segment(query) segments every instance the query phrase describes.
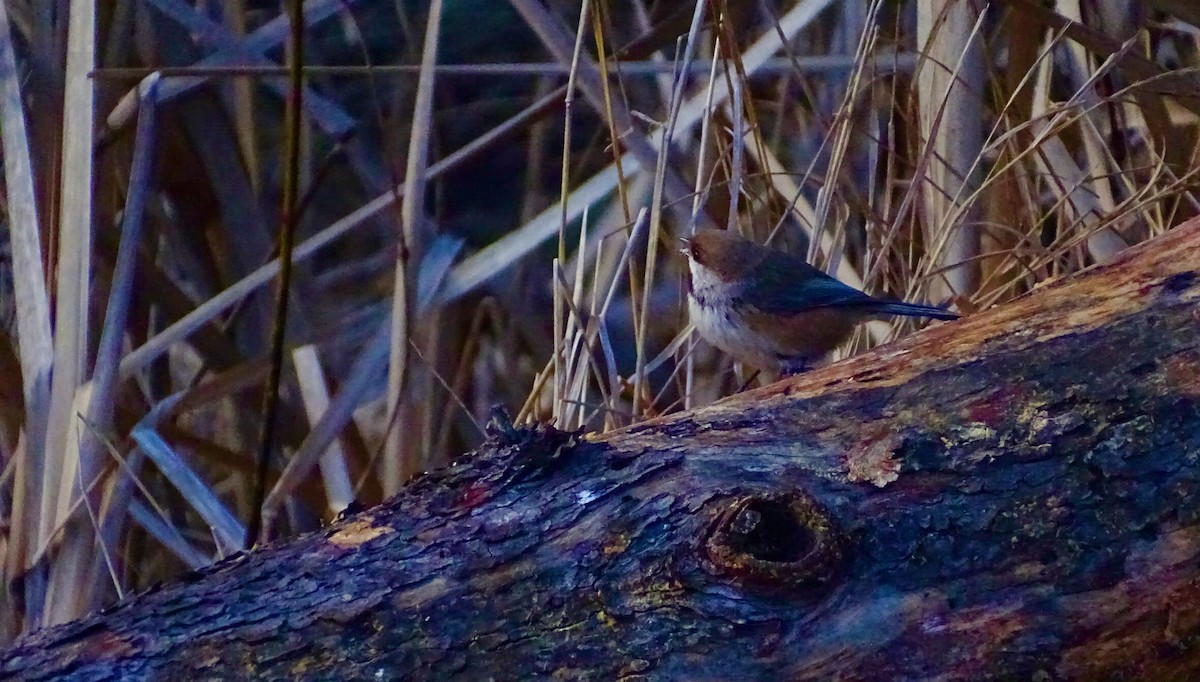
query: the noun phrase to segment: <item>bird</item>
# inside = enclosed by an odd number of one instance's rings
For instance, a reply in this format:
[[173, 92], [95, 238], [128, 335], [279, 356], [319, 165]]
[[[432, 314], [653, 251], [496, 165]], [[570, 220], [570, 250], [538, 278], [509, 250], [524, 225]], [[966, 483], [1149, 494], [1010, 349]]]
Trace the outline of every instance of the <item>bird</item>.
[[786, 377], [805, 372], [850, 336], [856, 326], [865, 321], [890, 316], [912, 316], [954, 321], [959, 315], [939, 307], [874, 297], [831, 277], [800, 258], [756, 243], [727, 230], [704, 230], [681, 240], [691, 275], [688, 290], [689, 316], [701, 336], [709, 343], [751, 366]]

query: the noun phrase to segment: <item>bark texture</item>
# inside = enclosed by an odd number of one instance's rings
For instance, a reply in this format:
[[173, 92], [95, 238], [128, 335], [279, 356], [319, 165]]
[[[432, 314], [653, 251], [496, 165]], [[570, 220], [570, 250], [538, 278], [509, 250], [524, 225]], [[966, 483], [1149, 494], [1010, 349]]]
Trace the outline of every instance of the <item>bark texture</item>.
[[1200, 222], [1194, 221], [1081, 276], [1047, 286], [1006, 306], [937, 327], [871, 353], [700, 409], [597, 438], [496, 424], [493, 441], [469, 461], [426, 475], [386, 504], [280, 546], [242, 555], [78, 622], [32, 634], [0, 656], [0, 679], [555, 679], [752, 680], [809, 679], [1197, 679], [1200, 670]]

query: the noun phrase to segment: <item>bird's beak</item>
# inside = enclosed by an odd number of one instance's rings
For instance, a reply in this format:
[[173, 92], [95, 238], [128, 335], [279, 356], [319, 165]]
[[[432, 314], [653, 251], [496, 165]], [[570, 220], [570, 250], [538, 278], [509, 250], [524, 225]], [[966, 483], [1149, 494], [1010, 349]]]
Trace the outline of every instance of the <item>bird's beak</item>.
[[686, 237], [680, 237], [679, 240], [682, 245], [679, 250], [683, 255], [687, 256], [691, 256], [691, 240]]

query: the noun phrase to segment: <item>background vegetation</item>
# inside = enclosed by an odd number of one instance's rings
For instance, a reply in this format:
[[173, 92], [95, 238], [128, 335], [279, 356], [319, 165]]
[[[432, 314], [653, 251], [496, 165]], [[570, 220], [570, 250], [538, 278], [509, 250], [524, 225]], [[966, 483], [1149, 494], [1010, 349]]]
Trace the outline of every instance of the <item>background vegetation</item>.
[[[278, 2], [252, 0], [5, 0], [0, 5], [0, 110], [4, 163], [0, 362], [0, 635], [69, 619], [243, 549], [256, 517], [256, 472], [277, 307], [273, 292], [284, 225], [296, 225], [293, 279], [261, 538], [278, 538], [318, 527], [351, 504], [373, 505], [418, 472], [446, 465], [479, 443], [496, 403], [521, 420], [551, 421], [562, 428], [610, 429], [716, 399], [753, 379], [690, 334], [682, 304], [683, 268], [673, 237], [704, 227], [729, 227], [799, 253], [856, 287], [975, 312], [1104, 259], [1197, 213], [1195, 185], [1200, 15], [1189, 2], [1104, 0], [914, 0], [866, 3], [841, 0], [570, 0], [307, 0], [301, 43], [289, 43], [289, 24]], [[295, 56], [303, 56], [305, 88], [295, 140], [284, 123]], [[853, 353], [909, 331], [912, 322], [870, 324], [840, 354]]]

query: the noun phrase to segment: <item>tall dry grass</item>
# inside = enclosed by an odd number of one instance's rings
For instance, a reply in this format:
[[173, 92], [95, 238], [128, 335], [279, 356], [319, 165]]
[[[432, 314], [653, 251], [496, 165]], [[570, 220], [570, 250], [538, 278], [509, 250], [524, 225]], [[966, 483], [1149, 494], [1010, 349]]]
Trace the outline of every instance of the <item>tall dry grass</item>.
[[[251, 1], [119, 0], [101, 3], [6, 0], [0, 6], [0, 125], [3, 133], [5, 242], [0, 362], [10, 380], [0, 387], [0, 620], [3, 637], [84, 614], [130, 592], [242, 550], [250, 538], [275, 539], [318, 527], [354, 503], [374, 505], [420, 471], [447, 464], [481, 442], [492, 405], [564, 428], [611, 429], [719, 398], [746, 383], [748, 374], [691, 334], [682, 307], [683, 271], [673, 237], [703, 228], [731, 228], [801, 254], [855, 287], [975, 312], [1102, 260], [1195, 214], [1197, 17], [1189, 3], [1059, 0], [1051, 10], [1032, 0], [917, 0], [865, 3], [808, 0], [653, 2], [307, 0], [302, 41], [285, 48], [291, 30], [277, 4]], [[273, 297], [284, 225], [295, 222], [289, 306]], [[910, 322], [867, 325], [838, 355], [857, 352], [912, 330]], [[285, 134], [289, 83], [288, 55], [304, 57], [299, 127]], [[258, 475], [265, 404], [278, 415], [265, 480]]]

